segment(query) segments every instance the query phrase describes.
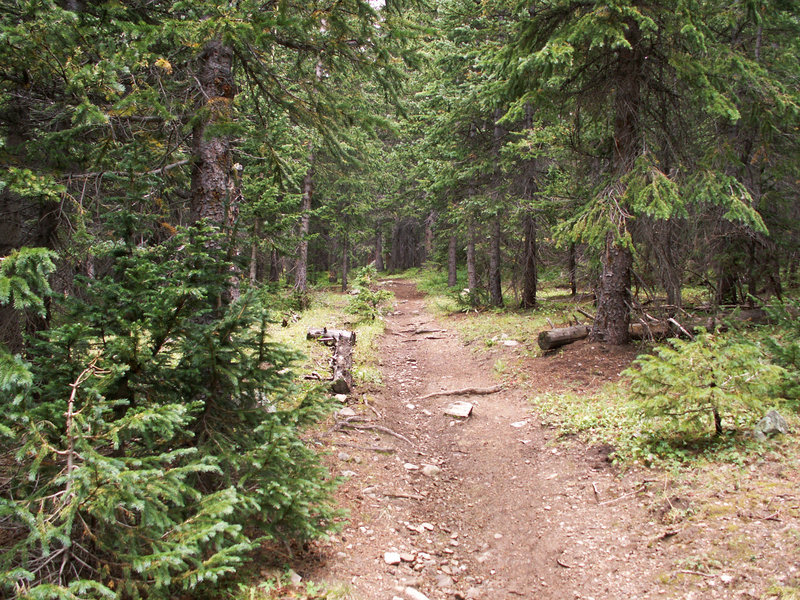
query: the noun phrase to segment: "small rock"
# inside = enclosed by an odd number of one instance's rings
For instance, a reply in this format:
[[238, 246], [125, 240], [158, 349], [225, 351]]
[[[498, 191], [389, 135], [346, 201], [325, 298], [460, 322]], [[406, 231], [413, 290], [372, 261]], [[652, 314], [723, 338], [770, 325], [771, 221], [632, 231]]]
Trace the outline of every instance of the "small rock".
[[290, 581], [292, 585], [298, 585], [302, 582], [302, 577], [297, 573], [294, 570], [290, 569], [288, 573]]
[[473, 409], [473, 405], [471, 403], [463, 401], [458, 401], [451, 404], [445, 409], [444, 414], [459, 418], [464, 418], [469, 417]]
[[406, 587], [404, 591], [405, 595], [410, 600], [429, 600], [429, 598], [424, 594], [412, 587]]
[[338, 412], [339, 417], [349, 417], [356, 416], [356, 413], [353, 409], [349, 407], [345, 407]]
[[417, 407], [412, 403], [408, 403], [407, 405], [406, 403], [406, 408], [408, 408], [409, 410], [413, 410]]
[[414, 562], [417, 556], [413, 553], [407, 552], [400, 552], [399, 555], [402, 561], [405, 562]]
[[342, 403], [345, 403], [349, 397], [345, 394], [337, 394], [334, 396], [336, 400]]
[[520, 421], [512, 423], [511, 422], [511, 426], [517, 428], [521, 428], [527, 425], [528, 421], [522, 420], [524, 421]]
[[427, 465], [423, 465], [422, 470], [421, 469], [422, 474], [428, 477], [437, 477], [441, 473], [441, 469], [438, 466], [426, 464]]
[[495, 533], [493, 538], [497, 540], [502, 539], [503, 535], [499, 533]]
[[340, 551], [336, 553], [337, 558], [344, 559], [345, 559], [348, 557], [347, 553]]
[[476, 587], [470, 587], [467, 591], [465, 595], [465, 600], [478, 600], [481, 595], [480, 589]]
[[338, 455], [338, 459], [344, 462], [350, 461], [351, 457], [348, 453], [344, 452], [340, 452]]
[[767, 436], [779, 434], [786, 434], [790, 431], [787, 422], [777, 411], [773, 409], [768, 412], [757, 424], [754, 429], [754, 436], [761, 441], [765, 440]]
[[386, 564], [390, 565], [394, 565], [401, 564], [402, 560], [399, 553], [395, 552], [385, 552], [384, 555], [384, 560]]
[[440, 574], [435, 577], [437, 587], [442, 588], [449, 588], [453, 586], [453, 579], [449, 576], [445, 574]]
[[502, 342], [503, 346], [510, 347], [518, 346], [519, 344], [520, 343], [514, 340], [505, 340]]
[[346, 470], [341, 472], [341, 476], [345, 478], [351, 478], [357, 475], [357, 473], [351, 470]]
[[419, 470], [420, 468], [419, 466], [412, 463], [405, 463], [404, 466], [405, 469], [411, 471]]

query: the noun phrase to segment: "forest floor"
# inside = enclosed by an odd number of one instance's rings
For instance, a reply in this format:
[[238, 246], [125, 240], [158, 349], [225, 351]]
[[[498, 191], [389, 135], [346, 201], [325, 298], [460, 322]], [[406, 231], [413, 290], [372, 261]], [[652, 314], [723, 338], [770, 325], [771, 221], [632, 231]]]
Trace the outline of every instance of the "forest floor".
[[[383, 384], [369, 393], [369, 403], [355, 399], [329, 423], [330, 469], [347, 478], [337, 493], [337, 503], [350, 514], [341, 531], [314, 546], [294, 568], [305, 580], [340, 585], [346, 598], [369, 600], [512, 599], [614, 599], [797, 598], [800, 588], [800, 475], [796, 463], [777, 452], [767, 452], [747, 464], [704, 474], [702, 482], [640, 467], [620, 469], [609, 461], [610, 446], [588, 446], [575, 439], [566, 441], [531, 412], [528, 395], [546, 391], [590, 391], [602, 382], [616, 379], [634, 356], [635, 350], [580, 342], [561, 352], [537, 358], [509, 339], [479, 352], [462, 342], [448, 320], [468, 317], [434, 318], [413, 284], [399, 279], [387, 283], [397, 299], [379, 348]], [[493, 368], [499, 359], [513, 362], [529, 376], [523, 387]], [[504, 389], [492, 394], [423, 397], [433, 392], [500, 386]], [[468, 401], [474, 408], [468, 418], [449, 417], [444, 411], [455, 401]]]

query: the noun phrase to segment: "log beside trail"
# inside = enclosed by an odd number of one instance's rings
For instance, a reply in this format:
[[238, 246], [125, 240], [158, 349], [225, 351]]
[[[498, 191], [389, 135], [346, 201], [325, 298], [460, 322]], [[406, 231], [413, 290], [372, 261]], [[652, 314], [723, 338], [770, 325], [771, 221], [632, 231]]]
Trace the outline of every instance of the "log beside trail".
[[543, 350], [550, 350], [573, 342], [588, 337], [590, 329], [586, 324], [562, 328], [556, 328], [540, 332], [538, 339], [538, 345]]
[[349, 394], [353, 387], [352, 364], [352, 354], [356, 339], [356, 333], [352, 331], [322, 328], [310, 328], [307, 333], [307, 339], [316, 339], [322, 343], [333, 347], [333, 354], [330, 361], [333, 374], [331, 388], [332, 392], [338, 394]]

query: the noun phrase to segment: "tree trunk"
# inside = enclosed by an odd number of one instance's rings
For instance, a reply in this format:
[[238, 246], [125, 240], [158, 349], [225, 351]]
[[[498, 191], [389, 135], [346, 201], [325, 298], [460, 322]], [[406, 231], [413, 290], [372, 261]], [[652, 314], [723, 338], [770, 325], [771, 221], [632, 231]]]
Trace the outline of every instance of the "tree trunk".
[[568, 267], [568, 273], [571, 295], [574, 297], [577, 293], [577, 280], [576, 257], [576, 245], [574, 242], [569, 244]]
[[[640, 117], [641, 107], [641, 82], [644, 57], [641, 45], [641, 34], [637, 21], [629, 19], [627, 23], [626, 39], [630, 46], [619, 48], [616, 69], [617, 88], [615, 92], [614, 121], [613, 176], [615, 181], [604, 191], [618, 201], [624, 192], [620, 181], [633, 168], [642, 146]], [[602, 264], [602, 273], [598, 288], [597, 314], [590, 338], [617, 345], [625, 344], [629, 341], [632, 253], [623, 243], [628, 228], [624, 217], [610, 215], [613, 223], [618, 217], [620, 221], [614, 226], [618, 229], [608, 232]]]
[[198, 119], [193, 130], [193, 164], [191, 188], [191, 206], [194, 220], [207, 219], [223, 231], [232, 228], [238, 214], [238, 206], [235, 201], [237, 197], [232, 169], [232, 154], [229, 136], [208, 136], [207, 132], [210, 126], [229, 120], [232, 116], [232, 106], [235, 93], [235, 85], [232, 71], [233, 53], [230, 48], [217, 39], [206, 44], [200, 57], [200, 66], [197, 76], [204, 104], [202, 108], [205, 112], [204, 118]]
[[467, 259], [467, 268], [468, 288], [473, 299], [477, 298], [477, 278], [475, 254], [475, 226], [471, 219], [468, 226]]
[[383, 272], [385, 269], [383, 258], [382, 237], [382, 232], [380, 228], [377, 229], [375, 240], [375, 268], [377, 272]]
[[524, 239], [523, 280], [523, 286], [521, 302], [521, 308], [531, 308], [536, 305], [537, 285], [537, 269], [536, 254], [537, 250], [536, 241], [536, 223], [534, 217], [528, 212], [523, 219]]
[[343, 292], [347, 291], [348, 285], [349, 256], [349, 242], [348, 235], [346, 232], [343, 237], [342, 246], [341, 266], [342, 276], [342, 280], [341, 289]]
[[492, 232], [489, 261], [489, 285], [490, 299], [492, 306], [503, 307], [503, 302], [501, 282], [501, 273], [500, 269], [501, 261], [500, 243], [501, 229], [500, 217], [496, 216], [492, 226]]
[[269, 281], [274, 283], [279, 281], [282, 271], [280, 257], [277, 248], [272, 248], [270, 255]]
[[308, 289], [308, 237], [310, 229], [310, 213], [312, 205], [313, 192], [314, 188], [313, 182], [314, 172], [314, 152], [309, 152], [309, 166], [305, 174], [303, 181], [303, 190], [301, 208], [301, 213], [298, 232], [299, 238], [298, 252], [295, 270], [295, 279], [294, 290], [301, 294], [305, 294]]
[[598, 288], [597, 312], [591, 334], [591, 339], [618, 345], [627, 343], [629, 338], [631, 270], [633, 259], [631, 251], [617, 243], [612, 232], [607, 237], [605, 254], [602, 261], [602, 273]]
[[[212, 136], [208, 134], [209, 128], [232, 119], [235, 84], [232, 68], [233, 62], [233, 50], [219, 40], [212, 40], [206, 44], [199, 58], [200, 67], [196, 76], [204, 103], [202, 107], [202, 118], [198, 118], [193, 130], [193, 155], [191, 189], [191, 208], [193, 220], [206, 220], [226, 235], [228, 239], [228, 257], [232, 258], [237, 252], [235, 231], [239, 213], [240, 191], [233, 164], [230, 138], [225, 135]], [[237, 266], [231, 266], [229, 285], [218, 301], [222, 304], [235, 300], [239, 294], [239, 274]]]
[[452, 234], [449, 239], [448, 258], [448, 287], [454, 287], [457, 285], [457, 238], [455, 234]]
[[258, 243], [260, 235], [260, 220], [256, 219], [254, 223], [254, 238], [251, 245], [250, 268], [249, 276], [251, 284], [255, 285], [258, 279]]
[[425, 221], [424, 242], [424, 249], [421, 263], [424, 263], [429, 260], [432, 260], [433, 256], [434, 242], [434, 226], [437, 215], [435, 211], [431, 211]]

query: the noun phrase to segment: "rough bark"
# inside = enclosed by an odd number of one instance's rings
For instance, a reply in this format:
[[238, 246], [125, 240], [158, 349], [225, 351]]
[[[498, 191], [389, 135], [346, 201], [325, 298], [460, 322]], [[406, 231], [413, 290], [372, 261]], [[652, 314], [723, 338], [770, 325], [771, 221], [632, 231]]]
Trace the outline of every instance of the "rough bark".
[[341, 266], [342, 276], [341, 291], [347, 291], [348, 285], [349, 256], [349, 242], [348, 235], [345, 233], [343, 237], [342, 246]]
[[523, 279], [523, 285], [521, 303], [521, 307], [526, 308], [531, 308], [536, 305], [537, 285], [537, 277], [538, 279], [536, 256], [537, 251], [536, 240], [536, 223], [534, 217], [530, 214], [526, 214], [523, 220], [524, 238]]
[[468, 227], [467, 258], [467, 268], [468, 288], [474, 299], [477, 290], [477, 278], [475, 252], [475, 227], [473, 221], [470, 220]]
[[631, 270], [633, 258], [630, 250], [618, 244], [614, 239], [613, 234], [609, 234], [607, 239], [606, 250], [602, 263], [602, 273], [598, 288], [598, 299], [597, 312], [591, 334], [592, 339], [616, 345], [626, 344], [629, 340]]
[[457, 285], [457, 236], [454, 234], [449, 237], [448, 258], [448, 287], [454, 287]]
[[495, 218], [492, 227], [492, 234], [490, 247], [489, 266], [489, 283], [490, 301], [492, 306], [503, 307], [503, 302], [501, 282], [501, 273], [500, 269], [501, 259], [500, 245], [501, 231], [500, 216]]
[[191, 206], [194, 220], [207, 219], [224, 230], [231, 229], [238, 215], [237, 193], [233, 171], [231, 144], [228, 136], [209, 134], [209, 128], [231, 118], [235, 87], [232, 69], [233, 51], [219, 40], [212, 40], [206, 44], [200, 57], [200, 66], [197, 76], [202, 96], [202, 118], [197, 119], [193, 132], [193, 163], [191, 193]]
[[[626, 32], [626, 39], [631, 46], [618, 49], [615, 80], [617, 85], [614, 101], [614, 122], [613, 175], [617, 182], [608, 187], [607, 192], [616, 203], [623, 193], [618, 181], [630, 172], [641, 149], [641, 80], [643, 76], [643, 55], [640, 43], [641, 35], [638, 24], [631, 19]], [[602, 273], [598, 288], [598, 305], [597, 314], [591, 334], [592, 339], [601, 340], [614, 345], [626, 344], [629, 340], [630, 294], [632, 254], [622, 241], [627, 231], [626, 217], [621, 213], [610, 215], [618, 230], [608, 233], [602, 264]]]
[[568, 266], [568, 272], [571, 295], [574, 296], [577, 294], [577, 279], [576, 256], [576, 245], [574, 242], [569, 245]]
[[381, 272], [385, 271], [385, 267], [383, 259], [383, 236], [380, 228], [376, 231], [375, 244], [375, 259], [374, 257], [376, 271]]
[[308, 236], [310, 229], [310, 214], [312, 203], [314, 187], [313, 183], [314, 179], [314, 153], [310, 151], [309, 158], [309, 167], [305, 174], [303, 181], [303, 190], [301, 206], [301, 213], [298, 230], [299, 240], [295, 270], [295, 283], [294, 287], [295, 291], [304, 294], [307, 292], [308, 286], [307, 280], [308, 258]]
[[590, 328], [584, 324], [570, 327], [553, 329], [540, 332], [538, 339], [538, 345], [543, 350], [548, 350], [568, 344], [587, 337], [590, 332]]

